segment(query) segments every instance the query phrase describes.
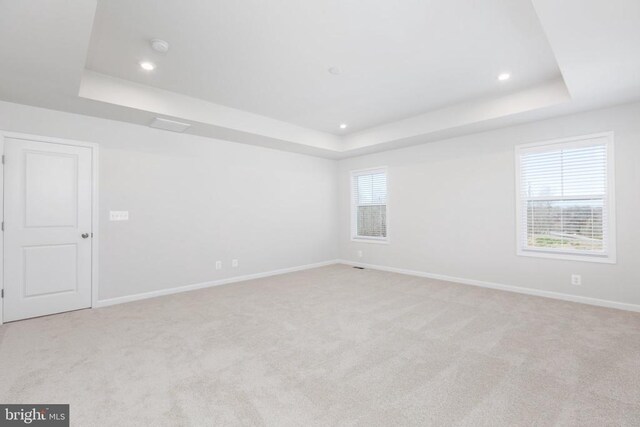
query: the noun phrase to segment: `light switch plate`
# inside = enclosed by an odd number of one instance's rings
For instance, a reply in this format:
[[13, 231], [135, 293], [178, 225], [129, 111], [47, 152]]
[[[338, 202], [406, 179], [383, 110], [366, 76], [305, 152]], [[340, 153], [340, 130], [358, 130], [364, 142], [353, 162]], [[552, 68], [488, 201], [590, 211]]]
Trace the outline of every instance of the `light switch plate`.
[[129, 212], [127, 211], [110, 211], [110, 221], [128, 221], [129, 219]]

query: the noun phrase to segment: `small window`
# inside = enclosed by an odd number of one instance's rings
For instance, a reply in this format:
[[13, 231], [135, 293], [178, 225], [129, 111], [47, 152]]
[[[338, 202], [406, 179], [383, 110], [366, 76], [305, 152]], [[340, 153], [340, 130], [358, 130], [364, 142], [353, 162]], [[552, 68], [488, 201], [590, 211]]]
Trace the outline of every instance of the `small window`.
[[375, 169], [356, 171], [352, 172], [351, 176], [352, 184], [352, 222], [351, 231], [353, 239], [374, 242], [387, 242], [387, 173], [386, 168], [377, 168]]
[[517, 174], [518, 244], [518, 254], [522, 255], [602, 262], [615, 262], [615, 241], [613, 189], [613, 133], [607, 133], [521, 146], [516, 149]]

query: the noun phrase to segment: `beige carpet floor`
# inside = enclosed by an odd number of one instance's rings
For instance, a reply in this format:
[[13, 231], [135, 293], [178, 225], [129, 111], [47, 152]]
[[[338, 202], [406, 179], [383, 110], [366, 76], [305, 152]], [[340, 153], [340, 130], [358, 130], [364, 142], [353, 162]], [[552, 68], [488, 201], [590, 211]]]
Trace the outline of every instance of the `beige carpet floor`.
[[72, 426], [245, 425], [296, 426], [360, 425], [365, 426], [432, 425], [489, 426], [530, 426], [563, 425], [587, 426], [640, 425], [640, 314], [595, 307], [401, 275], [338, 265], [104, 308], [80, 311], [6, 324], [0, 328], [0, 403], [70, 403]]

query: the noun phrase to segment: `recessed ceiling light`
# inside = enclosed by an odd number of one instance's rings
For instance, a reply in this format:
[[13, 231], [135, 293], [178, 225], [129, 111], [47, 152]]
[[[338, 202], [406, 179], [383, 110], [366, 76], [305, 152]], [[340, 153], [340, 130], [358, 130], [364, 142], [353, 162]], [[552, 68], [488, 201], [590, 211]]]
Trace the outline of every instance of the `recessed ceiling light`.
[[143, 61], [139, 63], [139, 64], [142, 69], [146, 71], [153, 71], [156, 67], [154, 63], [146, 61]]
[[498, 80], [501, 81], [505, 81], [509, 79], [510, 78], [510, 74], [508, 73], [502, 73], [498, 75]]
[[339, 125], [340, 129], [345, 129], [347, 128], [347, 124], [343, 123]]
[[341, 74], [341, 69], [338, 67], [333, 66], [328, 69], [328, 71], [330, 74], [337, 75]]

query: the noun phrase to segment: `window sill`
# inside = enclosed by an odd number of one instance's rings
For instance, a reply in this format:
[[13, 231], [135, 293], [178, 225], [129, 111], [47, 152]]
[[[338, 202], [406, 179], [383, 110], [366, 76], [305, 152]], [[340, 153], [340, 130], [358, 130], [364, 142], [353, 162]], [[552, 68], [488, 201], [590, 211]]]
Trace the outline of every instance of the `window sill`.
[[372, 238], [360, 237], [352, 237], [351, 240], [352, 242], [365, 243], [384, 244], [389, 244], [388, 237], [383, 239]]
[[595, 254], [582, 254], [570, 252], [552, 251], [548, 251], [536, 249], [520, 249], [516, 252], [518, 256], [544, 258], [562, 260], [585, 262], [599, 263], [616, 264], [616, 259], [614, 255], [610, 254], [597, 255]]

